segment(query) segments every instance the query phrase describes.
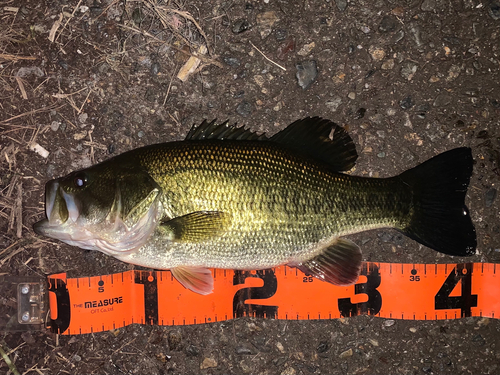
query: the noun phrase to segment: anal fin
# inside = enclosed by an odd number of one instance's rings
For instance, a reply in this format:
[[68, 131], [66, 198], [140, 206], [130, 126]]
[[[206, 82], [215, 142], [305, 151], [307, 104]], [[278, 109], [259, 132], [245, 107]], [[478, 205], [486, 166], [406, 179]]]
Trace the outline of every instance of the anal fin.
[[210, 270], [206, 268], [198, 267], [179, 266], [170, 270], [175, 278], [186, 288], [194, 292], [199, 294], [206, 295], [212, 293], [214, 286], [214, 282], [212, 274]]
[[324, 248], [323, 252], [310, 259], [295, 265], [298, 269], [307, 274], [315, 277], [321, 280], [340, 286], [345, 286], [350, 285], [356, 282], [359, 276], [361, 269], [362, 254], [360, 248], [354, 243], [346, 239], [337, 238], [334, 243]]

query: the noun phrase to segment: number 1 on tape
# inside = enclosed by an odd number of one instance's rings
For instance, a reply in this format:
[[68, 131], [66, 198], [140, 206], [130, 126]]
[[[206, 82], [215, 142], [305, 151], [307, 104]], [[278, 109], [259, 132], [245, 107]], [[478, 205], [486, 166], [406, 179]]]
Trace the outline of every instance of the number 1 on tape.
[[496, 264], [482, 263], [447, 264], [404, 264], [363, 262], [362, 273], [357, 283], [348, 287], [338, 287], [304, 274], [294, 268], [282, 267], [267, 270], [251, 271], [214, 270], [214, 293], [204, 296], [188, 291], [173, 278], [169, 271], [130, 271], [109, 275], [71, 279], [62, 274], [49, 277], [49, 298], [51, 313], [51, 330], [61, 334], [79, 334], [116, 329], [133, 323], [157, 325], [178, 325], [208, 323], [246, 316], [279, 319], [301, 320], [308, 319], [331, 319], [366, 314], [385, 318], [421, 320], [451, 319], [471, 316], [498, 317], [500, 313], [500, 282]]

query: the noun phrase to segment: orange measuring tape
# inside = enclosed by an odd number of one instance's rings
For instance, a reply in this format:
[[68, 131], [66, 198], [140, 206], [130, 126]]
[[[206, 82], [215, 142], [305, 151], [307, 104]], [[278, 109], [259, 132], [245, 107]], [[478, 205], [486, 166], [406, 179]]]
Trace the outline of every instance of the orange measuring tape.
[[186, 289], [174, 279], [169, 271], [140, 271], [134, 270], [115, 274], [91, 277], [67, 278], [65, 274], [52, 275], [48, 279], [51, 330], [59, 334], [70, 335], [104, 331], [118, 328], [134, 323], [154, 325], [180, 325], [209, 323], [246, 316], [276, 319], [300, 320], [315, 319], [332, 319], [365, 314], [384, 318], [422, 320], [452, 319], [464, 317], [479, 316], [495, 318], [500, 316], [500, 265], [487, 263], [437, 264], [402, 264], [365, 262], [363, 266], [361, 275], [357, 283], [348, 287], [338, 287], [306, 275], [296, 269], [284, 266], [269, 270], [251, 271], [214, 270], [214, 293], [205, 296], [194, 293]]

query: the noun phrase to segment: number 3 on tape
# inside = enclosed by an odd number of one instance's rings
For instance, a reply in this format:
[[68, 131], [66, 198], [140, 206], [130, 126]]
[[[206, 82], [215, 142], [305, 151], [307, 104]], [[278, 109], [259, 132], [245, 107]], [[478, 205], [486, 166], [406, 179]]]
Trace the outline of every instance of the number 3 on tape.
[[498, 317], [500, 313], [500, 278], [496, 271], [497, 265], [484, 263], [446, 264], [403, 264], [367, 262], [363, 264], [361, 275], [357, 283], [348, 287], [337, 287], [308, 276], [293, 268], [279, 267], [275, 269], [255, 271], [240, 271], [214, 270], [214, 293], [204, 296], [188, 291], [174, 279], [169, 271], [128, 271], [123, 273], [86, 278], [68, 278], [63, 274], [51, 276], [49, 280], [49, 298], [51, 310], [52, 330], [61, 334], [77, 334], [95, 332], [118, 328], [131, 324], [177, 325], [207, 323], [247, 316], [275, 319], [330, 319], [355, 316], [362, 314], [395, 319], [449, 319], [473, 316]]

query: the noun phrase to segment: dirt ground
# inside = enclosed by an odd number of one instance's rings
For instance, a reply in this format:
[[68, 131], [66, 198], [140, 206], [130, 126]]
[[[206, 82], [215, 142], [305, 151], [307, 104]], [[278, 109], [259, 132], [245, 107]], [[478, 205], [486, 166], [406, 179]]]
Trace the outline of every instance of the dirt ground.
[[[362, 246], [364, 260], [405, 263], [500, 262], [500, 230], [498, 188], [500, 173], [500, 2], [481, 0], [343, 0], [175, 1], [61, 0], [55, 1], [3, 0], [0, 9], [0, 271], [4, 275], [43, 275], [65, 271], [69, 277], [102, 275], [134, 268], [98, 252], [84, 250], [35, 236], [31, 225], [44, 217], [44, 184], [49, 180], [144, 145], [182, 139], [193, 125], [205, 119], [228, 119], [258, 131], [273, 134], [295, 120], [308, 116], [322, 116], [345, 126], [355, 142], [360, 156], [354, 174], [378, 177], [393, 176], [441, 152], [460, 146], [472, 147], [475, 166], [467, 201], [478, 236], [477, 255], [464, 260], [443, 256], [389, 230], [366, 232], [349, 237]], [[391, 374], [492, 374], [500, 372], [500, 323], [498, 319], [472, 318], [436, 321], [403, 321], [362, 316], [341, 320], [311, 321], [285, 321], [245, 318], [204, 325], [169, 327], [132, 325], [113, 331], [75, 336], [55, 336], [46, 332], [2, 333], [1, 346], [13, 364], [0, 360], [0, 372], [30, 374], [191, 374], [249, 373], [280, 374]], [[181, 69], [189, 60], [200, 64], [187, 74]]]

